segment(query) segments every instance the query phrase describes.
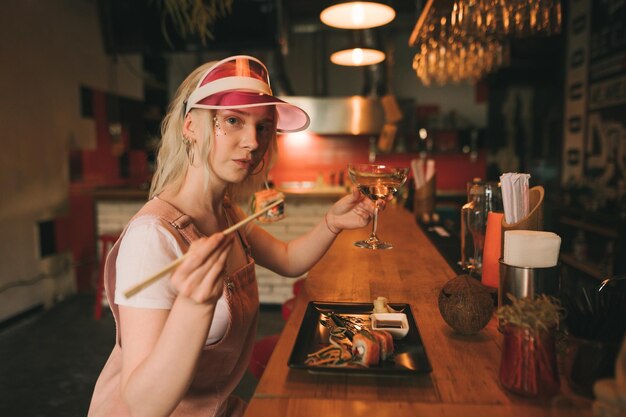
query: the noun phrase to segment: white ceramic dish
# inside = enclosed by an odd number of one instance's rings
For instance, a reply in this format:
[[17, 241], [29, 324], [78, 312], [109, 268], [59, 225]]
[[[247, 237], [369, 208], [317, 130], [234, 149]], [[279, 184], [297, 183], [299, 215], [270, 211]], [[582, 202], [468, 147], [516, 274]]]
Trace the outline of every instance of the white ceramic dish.
[[372, 330], [383, 330], [388, 332], [392, 335], [394, 339], [401, 339], [407, 335], [409, 328], [407, 317], [405, 313], [374, 313], [370, 315]]

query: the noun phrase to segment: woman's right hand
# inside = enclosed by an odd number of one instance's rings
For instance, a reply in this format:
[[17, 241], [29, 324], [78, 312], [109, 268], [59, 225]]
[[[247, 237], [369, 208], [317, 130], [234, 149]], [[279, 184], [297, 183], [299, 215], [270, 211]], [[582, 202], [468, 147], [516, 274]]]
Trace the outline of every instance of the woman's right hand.
[[[354, 229], [363, 227], [367, 225], [373, 217], [376, 205], [373, 201], [367, 198], [354, 187], [352, 193], [345, 196], [335, 203], [326, 214], [325, 220], [331, 232], [338, 234], [341, 230], [348, 229]], [[378, 208], [385, 207], [382, 203]]]
[[232, 236], [225, 236], [221, 233], [215, 233], [209, 237], [196, 240], [191, 244], [185, 260], [176, 270], [172, 276], [172, 283], [180, 295], [184, 296], [200, 304], [207, 304], [216, 303], [222, 294], [223, 288], [223, 276], [226, 260], [232, 246], [233, 240]]

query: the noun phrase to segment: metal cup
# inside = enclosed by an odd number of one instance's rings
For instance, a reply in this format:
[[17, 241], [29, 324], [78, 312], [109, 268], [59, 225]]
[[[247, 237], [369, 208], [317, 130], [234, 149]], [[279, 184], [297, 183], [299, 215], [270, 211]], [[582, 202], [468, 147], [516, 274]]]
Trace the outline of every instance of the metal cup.
[[558, 265], [551, 267], [535, 268], [537, 267], [523, 267], [515, 266], [504, 263], [502, 258], [499, 259], [500, 277], [498, 296], [498, 307], [512, 303], [506, 295], [511, 294], [517, 298], [528, 297], [533, 297], [542, 294], [553, 296], [558, 296], [560, 285]]

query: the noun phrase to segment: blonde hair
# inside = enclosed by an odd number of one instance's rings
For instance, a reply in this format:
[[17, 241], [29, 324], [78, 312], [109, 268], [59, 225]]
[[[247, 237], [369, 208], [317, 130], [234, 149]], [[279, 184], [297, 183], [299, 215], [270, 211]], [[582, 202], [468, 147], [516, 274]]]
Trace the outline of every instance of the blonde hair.
[[[183, 131], [186, 101], [196, 87], [202, 74], [217, 62], [208, 62], [197, 68], [182, 82], [169, 106], [161, 125], [161, 138], [158, 150], [155, 173], [152, 179], [149, 198], [157, 196], [167, 188], [171, 187], [174, 192], [180, 190], [185, 179], [190, 162], [183, 140]], [[278, 115], [276, 112], [274, 134], [262, 159], [262, 169], [256, 168], [243, 182], [229, 185], [227, 189], [227, 194], [233, 201], [243, 202], [254, 192], [260, 189], [266, 180], [269, 171], [275, 163], [277, 153], [276, 126]], [[216, 110], [210, 110], [194, 109], [207, 114], [203, 119], [205, 137], [199, 155], [195, 156], [194, 164], [202, 164], [204, 172], [204, 183], [206, 189], [210, 180], [211, 171], [209, 165], [209, 156], [214, 139], [213, 118]]]

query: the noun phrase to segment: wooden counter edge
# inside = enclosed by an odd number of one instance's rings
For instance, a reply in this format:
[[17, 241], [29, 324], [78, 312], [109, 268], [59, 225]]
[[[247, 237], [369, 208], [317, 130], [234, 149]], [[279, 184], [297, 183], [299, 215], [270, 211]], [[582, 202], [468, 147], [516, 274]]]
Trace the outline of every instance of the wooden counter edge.
[[371, 412], [377, 417], [432, 416], [492, 417], [567, 417], [588, 416], [585, 411], [571, 405], [554, 403], [552, 407], [542, 407], [534, 405], [516, 405], [492, 404], [494, 405], [476, 404], [424, 403], [402, 402], [346, 400], [315, 398], [265, 398], [254, 396], [246, 411], [245, 417], [286, 416], [311, 417], [328, 416], [361, 416]]

